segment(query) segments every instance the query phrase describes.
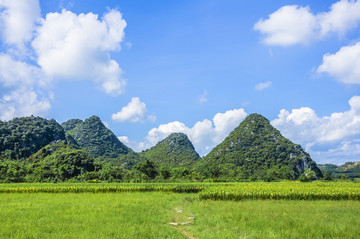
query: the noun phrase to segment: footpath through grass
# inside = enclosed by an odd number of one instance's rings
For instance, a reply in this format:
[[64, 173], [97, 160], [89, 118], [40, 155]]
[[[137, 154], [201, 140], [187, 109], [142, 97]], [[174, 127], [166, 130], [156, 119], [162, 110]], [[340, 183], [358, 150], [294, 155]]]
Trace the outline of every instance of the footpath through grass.
[[133, 193], [100, 193], [96, 194], [90, 193], [83, 193], [79, 194], [69, 193], [50, 194], [46, 193], [28, 194], [0, 194], [0, 238], [98, 238], [181, 238], [186, 238], [175, 229], [167, 225], [172, 219], [174, 208], [184, 200], [187, 194], [179, 194], [160, 192], [135, 192]]
[[360, 183], [334, 182], [329, 183], [319, 182], [307, 183], [291, 182], [261, 183], [222, 183], [144, 184], [0, 184], [0, 238], [168, 238], [324, 238], [360, 238]]

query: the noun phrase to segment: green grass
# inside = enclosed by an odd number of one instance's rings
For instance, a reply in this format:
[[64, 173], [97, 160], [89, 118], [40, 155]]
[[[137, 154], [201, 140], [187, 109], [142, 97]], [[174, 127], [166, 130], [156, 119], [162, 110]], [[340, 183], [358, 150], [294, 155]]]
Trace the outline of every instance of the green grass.
[[199, 238], [213, 239], [224, 238], [300, 238], [310, 238], [314, 239], [319, 238], [360, 238], [360, 202], [356, 201], [284, 201], [280, 200], [276, 201], [264, 200], [248, 200], [239, 202], [229, 201], [196, 201], [190, 204], [187, 204], [188, 210], [195, 214], [196, 218], [194, 224], [183, 226], [193, 235]]
[[167, 225], [172, 219], [174, 208], [183, 201], [187, 194], [177, 194], [160, 192], [144, 193], [134, 193], [109, 193], [99, 194], [87, 193], [75, 194], [71, 193], [61, 194], [46, 194], [42, 193], [34, 194], [1, 194], [0, 199], [0, 238], [185, 238], [175, 229]]
[[[15, 193], [0, 193], [0, 238], [162, 238], [307, 238], [360, 238], [360, 200], [296, 200], [296, 196], [290, 200], [253, 200], [257, 197], [248, 197], [238, 201], [223, 201], [221, 197], [211, 198], [217, 193], [222, 192], [218, 195], [242, 195], [242, 192], [258, 195], [281, 195], [288, 193], [301, 192], [306, 195], [310, 192], [317, 191], [325, 194], [345, 191], [351, 194], [359, 195], [360, 184], [347, 182], [343, 183], [330, 183], [318, 182], [310, 183], [288, 182], [276, 183], [207, 183], [163, 184], [38, 184], [0, 184], [0, 192], [10, 191]], [[196, 216], [193, 223], [181, 226], [169, 226], [170, 221], [180, 223], [189, 220], [190, 213]], [[200, 200], [199, 195], [210, 195], [209, 199]], [[61, 188], [71, 189], [65, 193], [61, 193]], [[193, 189], [203, 190], [198, 193], [191, 193]], [[111, 192], [113, 187], [121, 189], [117, 192]], [[183, 212], [176, 212], [175, 208], [181, 209]], [[96, 193], [92, 193], [96, 189], [102, 189]], [[75, 187], [77, 193], [71, 192]], [[50, 193], [40, 192], [49, 190]], [[139, 188], [146, 188], [140, 192]]]

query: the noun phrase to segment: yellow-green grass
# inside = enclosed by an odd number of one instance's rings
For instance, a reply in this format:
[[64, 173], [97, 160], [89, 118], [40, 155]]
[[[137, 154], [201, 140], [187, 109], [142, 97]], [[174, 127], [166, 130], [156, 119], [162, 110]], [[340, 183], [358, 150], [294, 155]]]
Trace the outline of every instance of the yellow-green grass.
[[334, 182], [330, 183], [320, 182], [307, 183], [293, 182], [279, 182], [277, 183], [251, 183], [239, 184], [237, 185], [208, 187], [199, 193], [199, 198], [202, 200], [231, 200], [260, 199], [283, 200], [360, 200], [360, 183], [342, 182]]
[[[0, 238], [166, 238], [188, 238], [184, 235], [207, 239], [216, 238], [360, 238], [360, 202], [352, 200], [334, 201], [266, 200], [222, 201], [205, 200], [201, 201], [195, 193], [185, 193], [159, 192], [150, 192], [96, 193], [18, 193], [0, 194]], [[190, 215], [196, 219], [190, 224], [175, 226], [169, 226], [170, 222], [185, 222]]]
[[128, 183], [119, 183], [111, 184], [107, 183], [97, 184], [78, 183], [44, 184], [39, 183], [29, 184], [0, 184], [0, 193], [82, 193], [89, 192], [93, 193], [130, 192], [146, 192], [153, 191], [197, 193], [201, 200], [233, 200], [256, 199], [289, 200], [360, 200], [360, 183], [346, 182], [314, 182], [310, 183], [292, 182], [273, 182], [269, 183], [263, 182], [254, 182], [250, 183], [144, 183], [140, 184]]
[[264, 200], [228, 201], [208, 201], [195, 201], [187, 205], [188, 210], [192, 212], [196, 217], [194, 224], [183, 226], [187, 231], [197, 238], [215, 239], [252, 238], [282, 238], [286, 239], [297, 238], [301, 239], [305, 238], [318, 239], [328, 238], [331, 239], [336, 238], [343, 239], [360, 238], [360, 201], [306, 201]]
[[46, 193], [0, 194], [0, 238], [186, 238], [175, 229], [167, 225], [172, 220], [174, 208], [188, 196], [188, 194], [178, 194], [162, 192], [135, 192], [131, 193], [100, 193], [96, 194], [92, 193], [62, 193], [54, 194]]

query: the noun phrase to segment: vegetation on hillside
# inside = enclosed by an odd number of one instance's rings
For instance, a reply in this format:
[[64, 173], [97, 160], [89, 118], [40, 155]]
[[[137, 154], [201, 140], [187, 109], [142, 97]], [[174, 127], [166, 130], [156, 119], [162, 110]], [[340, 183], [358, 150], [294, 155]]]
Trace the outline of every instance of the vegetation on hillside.
[[15, 118], [12, 120], [5, 122], [0, 122], [0, 157], [7, 158], [13, 160], [20, 159], [28, 157], [43, 147], [56, 140], [65, 140], [65, 134], [63, 129], [54, 119], [48, 120], [38, 117], [30, 116], [32, 117]]
[[285, 179], [298, 179], [302, 181], [311, 181], [322, 176], [320, 171], [307, 153], [299, 146], [282, 137], [279, 131], [272, 127], [265, 118], [254, 113], [246, 119], [220, 144], [213, 149], [205, 158], [201, 159], [186, 135], [182, 133], [174, 133], [151, 148], [138, 154], [120, 142], [116, 136], [106, 127], [97, 116], [93, 116], [83, 121], [75, 119], [64, 122], [61, 126], [54, 120], [47, 120], [37, 117], [16, 118], [8, 122], [0, 122], [0, 182], [51, 182], [74, 181], [142, 182], [156, 181], [160, 182], [186, 181], [253, 181], [258, 180], [269, 181]]
[[328, 175], [329, 179], [336, 178], [359, 178], [360, 176], [360, 162], [347, 162], [339, 166], [332, 164], [319, 164], [318, 166], [321, 170], [325, 177], [325, 174]]
[[62, 124], [67, 132], [66, 134], [71, 136], [74, 139], [78, 146], [86, 151], [93, 157], [116, 158], [122, 155], [129, 153], [130, 149], [120, 142], [116, 136], [101, 122], [100, 118], [96, 116], [93, 116], [82, 122], [79, 120], [70, 120]]
[[153, 147], [139, 154], [155, 163], [156, 167], [160, 168], [161, 166], [169, 168], [178, 167], [188, 167], [193, 166], [196, 161], [200, 159], [200, 157], [189, 139], [186, 134], [182, 133], [172, 133], [166, 138], [158, 143]]
[[266, 118], [258, 114], [252, 114], [245, 119], [224, 141], [213, 149], [204, 159], [200, 161], [199, 168], [207, 177], [214, 178], [224, 178], [261, 180], [271, 181], [277, 179], [298, 179], [307, 167], [316, 173], [316, 177], [322, 177], [322, 173], [317, 167], [315, 162], [311, 160], [310, 156], [303, 150], [301, 146], [293, 143], [289, 140], [283, 137], [278, 130], [273, 127]]

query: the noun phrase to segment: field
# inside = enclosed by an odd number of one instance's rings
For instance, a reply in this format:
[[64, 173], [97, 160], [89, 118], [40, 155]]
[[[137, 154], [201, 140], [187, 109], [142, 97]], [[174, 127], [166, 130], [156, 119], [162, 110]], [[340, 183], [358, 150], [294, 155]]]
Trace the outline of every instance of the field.
[[0, 238], [360, 238], [360, 190], [360, 183], [326, 183], [318, 182], [312, 183], [281, 182], [277, 183], [224, 183], [220, 184], [202, 183], [162, 184], [0, 184]]

